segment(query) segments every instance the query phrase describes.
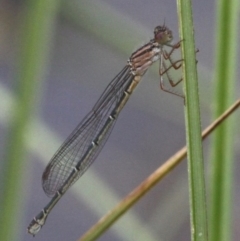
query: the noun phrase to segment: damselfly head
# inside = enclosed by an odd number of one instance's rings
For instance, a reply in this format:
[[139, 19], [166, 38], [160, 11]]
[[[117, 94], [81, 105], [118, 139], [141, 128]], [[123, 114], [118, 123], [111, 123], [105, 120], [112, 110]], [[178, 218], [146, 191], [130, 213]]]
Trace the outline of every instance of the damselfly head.
[[154, 30], [154, 40], [161, 45], [167, 44], [167, 43], [171, 42], [173, 38], [172, 33], [172, 31], [168, 29], [165, 25], [161, 26], [157, 26]]

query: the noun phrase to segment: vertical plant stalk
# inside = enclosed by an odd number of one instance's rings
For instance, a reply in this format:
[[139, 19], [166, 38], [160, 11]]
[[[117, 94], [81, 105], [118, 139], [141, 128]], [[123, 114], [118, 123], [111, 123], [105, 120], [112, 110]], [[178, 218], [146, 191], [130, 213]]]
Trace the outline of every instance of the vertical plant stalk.
[[[233, 158], [234, 136], [234, 119], [231, 118], [219, 128], [213, 136], [211, 152], [211, 158], [210, 162], [211, 174], [210, 184], [211, 188], [210, 207], [210, 241], [220, 241], [231, 240], [232, 203], [233, 169]], [[236, 79], [238, 44], [239, 38], [239, 32], [238, 30], [240, 2], [237, 0], [227, 1], [229, 0], [216, 1], [217, 9], [216, 29], [215, 68], [214, 81], [213, 118], [214, 118], [224, 112], [235, 98], [235, 89], [234, 87]]]
[[26, 147], [25, 138], [26, 132], [28, 128], [30, 118], [33, 108], [36, 104], [41, 81], [44, 75], [47, 64], [49, 42], [52, 30], [53, 22], [55, 18], [57, 4], [57, 0], [53, 1], [39, 0], [32, 1], [25, 1], [26, 7], [23, 15], [23, 20], [20, 39], [20, 45], [19, 68], [16, 75], [15, 80], [17, 84], [16, 95], [17, 101], [13, 113], [13, 118], [10, 124], [10, 128], [8, 140], [6, 145], [4, 162], [2, 166], [1, 175], [2, 187], [0, 195], [0, 208], [1, 212], [0, 219], [1, 226], [0, 231], [0, 240], [8, 241], [17, 240], [18, 228], [21, 227], [21, 210], [23, 210], [24, 180], [24, 175], [27, 169], [27, 158], [25, 148]]
[[189, 183], [190, 205], [191, 229], [191, 237], [193, 241], [207, 240], [207, 217], [205, 193], [204, 169], [202, 148], [200, 114], [198, 90], [197, 74], [196, 67], [195, 47], [194, 42], [192, 13], [191, 4], [191, 0], [177, 0], [180, 26], [180, 34], [182, 42], [183, 70], [184, 87], [185, 97], [185, 111], [186, 133], [188, 154], [188, 171]]

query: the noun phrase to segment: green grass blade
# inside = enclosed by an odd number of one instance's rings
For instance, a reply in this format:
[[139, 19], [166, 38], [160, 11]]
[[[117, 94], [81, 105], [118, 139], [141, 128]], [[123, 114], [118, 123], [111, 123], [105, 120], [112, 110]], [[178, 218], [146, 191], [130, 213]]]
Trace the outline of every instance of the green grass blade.
[[205, 194], [204, 172], [201, 136], [200, 113], [199, 106], [198, 87], [196, 65], [195, 48], [194, 41], [193, 28], [191, 4], [191, 0], [177, 0], [180, 25], [180, 35], [183, 40], [182, 44], [183, 66], [183, 74], [185, 94], [185, 101], [186, 109], [185, 113], [188, 157], [188, 172], [189, 178], [190, 200], [191, 230], [191, 236], [193, 241], [207, 240], [207, 218]]
[[0, 208], [1, 212], [0, 219], [1, 226], [0, 231], [0, 240], [8, 241], [19, 240], [18, 235], [18, 229], [21, 225], [20, 218], [23, 207], [25, 184], [24, 178], [27, 171], [26, 153], [25, 149], [26, 131], [28, 129], [30, 118], [33, 108], [37, 101], [36, 97], [40, 86], [40, 81], [44, 74], [47, 61], [49, 36], [51, 36], [52, 24], [55, 17], [57, 1], [36, 0], [31, 2], [30, 0], [26, 2], [21, 32], [19, 64], [19, 68], [16, 75], [15, 80], [17, 84], [16, 95], [17, 101], [13, 113], [14, 118], [10, 124], [9, 136], [3, 165], [1, 171], [1, 181]]
[[[211, 161], [210, 165], [211, 171], [211, 175], [210, 184], [211, 188], [210, 209], [210, 241], [220, 241], [231, 240], [231, 218], [232, 206], [233, 166], [234, 126], [234, 119], [232, 118], [218, 129], [214, 135], [211, 151]], [[237, 65], [238, 41], [239, 6], [240, 2], [237, 0], [227, 1], [229, 0], [216, 1], [217, 8], [216, 31], [215, 65], [214, 84], [214, 95], [213, 106], [214, 118], [222, 113], [228, 107], [235, 97], [235, 86]]]

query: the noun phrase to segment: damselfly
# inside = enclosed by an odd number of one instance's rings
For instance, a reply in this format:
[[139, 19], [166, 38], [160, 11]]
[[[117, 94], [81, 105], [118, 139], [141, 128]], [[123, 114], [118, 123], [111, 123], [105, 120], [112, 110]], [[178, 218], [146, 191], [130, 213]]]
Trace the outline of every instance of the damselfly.
[[[170, 93], [184, 97], [164, 87], [163, 78], [164, 74], [172, 87], [176, 86], [182, 79], [175, 82], [170, 78], [168, 70], [172, 68], [177, 69], [181, 67], [182, 59], [175, 61], [172, 58], [173, 51], [180, 47], [180, 41], [175, 44], [170, 44], [173, 38], [172, 33], [165, 25], [162, 26], [157, 26], [154, 31], [154, 38], [134, 52], [129, 59], [126, 65], [122, 70], [109, 84], [91, 111], [80, 123], [55, 154], [47, 166], [42, 176], [42, 185], [45, 193], [52, 199], [32, 221], [27, 229], [30, 234], [36, 235], [44, 224], [50, 212], [56, 204], [69, 188], [88, 168], [94, 161], [107, 140], [120, 112], [128, 100], [133, 91], [140, 81], [142, 77], [153, 63], [160, 59], [159, 75], [160, 73], [160, 85], [161, 89]], [[163, 47], [167, 46], [171, 49], [168, 51]]]

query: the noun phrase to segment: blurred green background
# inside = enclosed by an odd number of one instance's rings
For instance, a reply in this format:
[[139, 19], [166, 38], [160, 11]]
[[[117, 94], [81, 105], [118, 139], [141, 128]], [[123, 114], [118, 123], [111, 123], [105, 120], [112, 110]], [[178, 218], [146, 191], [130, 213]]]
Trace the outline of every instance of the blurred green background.
[[[1, 0], [0, 5], [0, 148], [0, 201], [8, 206], [10, 220], [13, 216], [17, 226], [12, 228], [10, 240], [33, 240], [25, 231], [30, 221], [49, 201], [41, 187], [41, 175], [47, 163], [60, 145], [92, 107], [108, 83], [123, 67], [132, 52], [152, 38], [154, 27], [165, 23], [173, 32], [175, 41], [179, 41], [177, 15], [175, 1], [129, 1], [105, 0], [39, 1]], [[90, 169], [67, 193], [53, 210], [41, 232], [34, 238], [37, 240], [75, 240], [97, 221], [103, 215], [185, 143], [184, 116], [183, 103], [181, 99], [161, 91], [159, 85], [158, 64], [155, 64], [148, 72], [122, 112], [110, 138], [104, 149]], [[105, 234], [98, 240], [190, 240], [187, 170], [186, 162], [183, 162]], [[214, 55], [215, 18], [216, 12], [214, 1], [201, 1], [193, 0], [196, 44], [200, 51], [197, 56], [198, 62], [200, 99], [201, 103], [202, 127], [207, 126], [211, 119]], [[240, 236], [238, 225], [240, 221], [240, 190], [237, 184], [234, 188], [233, 211], [233, 240]], [[235, 174], [240, 171], [239, 158], [240, 157], [239, 137], [234, 143]], [[10, 221], [5, 217], [0, 219], [0, 230], [8, 230]], [[12, 199], [4, 200], [7, 185], [15, 185], [16, 190], [9, 194]], [[208, 173], [207, 163], [209, 155], [209, 140], [203, 143], [206, 162], [206, 173]], [[235, 91], [239, 93], [240, 86], [238, 81]], [[236, 175], [236, 184], [240, 181], [239, 175]], [[0, 206], [0, 216], [4, 209]], [[10, 162], [17, 158], [17, 163]], [[9, 169], [11, 174], [5, 175]]]

